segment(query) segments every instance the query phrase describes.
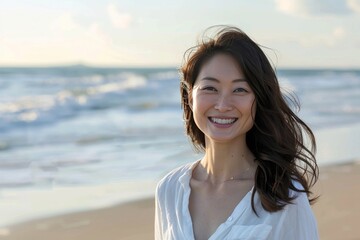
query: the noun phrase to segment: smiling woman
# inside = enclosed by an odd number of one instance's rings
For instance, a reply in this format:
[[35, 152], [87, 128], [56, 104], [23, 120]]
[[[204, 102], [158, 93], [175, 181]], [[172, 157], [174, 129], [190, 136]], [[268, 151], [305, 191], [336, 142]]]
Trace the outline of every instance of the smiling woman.
[[[312, 201], [310, 189], [317, 180], [318, 170], [314, 154], [315, 140], [311, 129], [293, 112], [282, 94], [273, 68], [260, 47], [239, 29], [231, 27], [223, 27], [215, 37], [201, 43], [191, 50], [182, 68], [181, 94], [186, 130], [195, 147], [204, 151], [204, 157], [198, 161], [186, 165], [172, 171], [160, 181], [157, 188], [156, 199], [155, 234], [156, 239], [306, 239], [318, 239], [316, 222], [310, 207]], [[312, 149], [308, 149], [304, 144], [303, 135], [309, 137]]]
[[207, 62], [203, 66], [195, 83], [191, 96], [190, 103], [194, 116], [194, 121], [199, 128], [207, 137], [216, 141], [227, 141], [231, 138], [238, 138], [241, 142], [246, 135], [246, 132], [250, 130], [253, 125], [253, 121], [255, 112], [255, 96], [250, 87], [245, 80], [244, 74], [236, 62], [231, 56], [224, 54], [217, 54]]

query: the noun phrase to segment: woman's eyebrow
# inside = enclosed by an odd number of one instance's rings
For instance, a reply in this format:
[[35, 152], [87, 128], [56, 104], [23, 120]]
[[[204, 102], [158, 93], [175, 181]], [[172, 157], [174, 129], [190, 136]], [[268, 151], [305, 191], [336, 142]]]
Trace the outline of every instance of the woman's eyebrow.
[[[204, 77], [200, 80], [207, 80], [212, 81], [219, 82], [221, 81], [216, 78], [212, 77]], [[246, 79], [240, 78], [239, 79], [235, 79], [231, 82], [246, 82]]]

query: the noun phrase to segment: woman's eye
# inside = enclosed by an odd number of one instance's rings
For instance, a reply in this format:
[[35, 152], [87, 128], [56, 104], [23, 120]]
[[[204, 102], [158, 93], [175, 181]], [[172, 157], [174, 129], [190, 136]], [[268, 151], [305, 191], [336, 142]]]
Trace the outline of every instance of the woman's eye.
[[233, 91], [235, 92], [240, 92], [240, 93], [244, 92], [248, 92], [246, 89], [242, 88], [238, 88]]
[[202, 90], [215, 92], [217, 90], [213, 87], [204, 87], [202, 88], [200, 89]]

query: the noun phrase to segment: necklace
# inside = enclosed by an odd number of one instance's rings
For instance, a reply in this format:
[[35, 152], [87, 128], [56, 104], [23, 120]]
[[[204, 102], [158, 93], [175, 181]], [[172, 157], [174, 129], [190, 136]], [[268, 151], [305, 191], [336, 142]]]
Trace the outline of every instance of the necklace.
[[[237, 175], [231, 176], [230, 178], [223, 181], [221, 182], [227, 182], [236, 181], [247, 180], [249, 179], [249, 175], [245, 174], [250, 170], [251, 166], [250, 166], [248, 167], [239, 174]], [[245, 160], [243, 153], [242, 155], [242, 159], [244, 162], [244, 158]], [[202, 161], [199, 161], [196, 166], [197, 167], [200, 163]], [[209, 176], [209, 175], [207, 172], [206, 174]], [[243, 176], [246, 175], [248, 176]]]
[[[239, 177], [231, 176], [233, 177], [231, 177], [223, 182], [234, 181], [239, 181], [247, 179], [247, 178], [243, 176]], [[250, 170], [250, 167], [249, 167], [246, 169], [240, 174], [238, 175], [243, 175]]]

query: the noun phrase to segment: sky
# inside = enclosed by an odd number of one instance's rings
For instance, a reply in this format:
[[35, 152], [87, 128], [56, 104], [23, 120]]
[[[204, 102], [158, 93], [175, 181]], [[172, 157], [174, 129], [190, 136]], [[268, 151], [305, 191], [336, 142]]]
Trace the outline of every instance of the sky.
[[276, 67], [285, 68], [360, 68], [360, 0], [255, 0], [249, 1], [229, 0], [71, 0], [0, 0], [0, 66], [46, 66], [80, 64], [95, 66], [128, 66], [141, 67], [180, 66], [184, 52], [195, 44], [206, 28], [215, 25], [224, 24], [239, 27], [258, 43], [269, 48], [265, 51]]

